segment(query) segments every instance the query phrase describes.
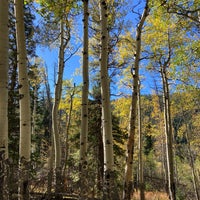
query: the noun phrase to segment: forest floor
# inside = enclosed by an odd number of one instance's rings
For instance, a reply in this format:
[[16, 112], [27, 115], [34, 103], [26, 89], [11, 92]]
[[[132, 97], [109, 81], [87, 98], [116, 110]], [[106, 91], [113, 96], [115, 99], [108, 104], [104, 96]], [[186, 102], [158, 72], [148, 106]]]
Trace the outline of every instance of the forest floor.
[[[154, 191], [152, 192], [148, 191], [150, 192], [145, 192], [145, 199], [148, 200], [167, 200], [169, 199], [166, 193], [164, 192]], [[140, 194], [139, 192], [135, 192], [133, 198], [133, 200], [140, 200]]]

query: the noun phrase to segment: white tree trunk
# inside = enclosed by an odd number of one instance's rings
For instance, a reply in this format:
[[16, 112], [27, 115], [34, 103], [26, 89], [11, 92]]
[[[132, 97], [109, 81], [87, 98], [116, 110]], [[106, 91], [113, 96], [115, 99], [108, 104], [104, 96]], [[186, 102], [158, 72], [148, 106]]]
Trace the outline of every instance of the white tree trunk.
[[82, 71], [83, 77], [82, 98], [82, 102], [81, 119], [81, 123], [80, 144], [80, 188], [81, 194], [80, 192], [81, 199], [85, 199], [85, 195], [86, 197], [88, 192], [88, 187], [86, 179], [87, 179], [87, 153], [88, 133], [88, 97], [89, 83], [88, 62], [88, 19], [89, 15], [88, 10], [88, 0], [83, 0], [84, 11], [83, 26], [84, 28], [83, 33], [84, 31], [83, 40], [83, 62]]
[[63, 21], [61, 21], [60, 28], [60, 40], [59, 59], [59, 63], [58, 76], [57, 81], [55, 87], [55, 97], [52, 110], [52, 128], [54, 139], [55, 157], [55, 164], [58, 169], [61, 165], [61, 154], [60, 141], [58, 127], [58, 120], [57, 122], [58, 116], [58, 112], [61, 96], [62, 92], [62, 88], [64, 65], [64, 32]]
[[17, 51], [18, 71], [19, 83], [20, 105], [20, 136], [19, 153], [20, 165], [19, 165], [21, 173], [23, 172], [23, 175], [20, 176], [21, 180], [19, 185], [19, 199], [29, 199], [28, 188], [28, 169], [25, 168], [29, 165], [26, 164], [30, 161], [30, 155], [31, 133], [31, 126], [30, 97], [28, 77], [27, 68], [27, 56], [25, 38], [24, 15], [24, 4], [23, 0], [16, 0], [14, 1], [15, 5], [16, 29]]
[[161, 74], [163, 86], [163, 94], [164, 112], [164, 120], [165, 126], [166, 144], [166, 156], [167, 162], [168, 186], [169, 196], [170, 200], [176, 200], [175, 182], [174, 177], [174, 166], [173, 145], [172, 126], [171, 118], [170, 103], [169, 88], [167, 74], [166, 70], [166, 66], [161, 66]]
[[7, 199], [6, 194], [5, 186], [7, 185], [6, 183], [7, 178], [6, 173], [6, 165], [4, 161], [8, 158], [8, 110], [7, 112], [8, 106], [8, 47], [8, 15], [8, 1], [6, 0], [1, 0], [0, 3], [0, 175], [0, 199]]
[[101, 84], [102, 104], [102, 116], [103, 130], [104, 150], [104, 162], [106, 172], [108, 170], [112, 171], [113, 169], [114, 164], [113, 155], [113, 146], [112, 125], [111, 113], [110, 98], [110, 81], [108, 73], [108, 39], [107, 14], [107, 8], [106, 1], [102, 0], [101, 3], [101, 18], [102, 22], [101, 27], [102, 35], [101, 48], [102, 46], [101, 53], [101, 62], [100, 60], [101, 68]]
[[102, 110], [102, 121], [104, 152], [104, 198], [107, 199], [112, 199], [114, 190], [113, 186], [114, 176], [113, 178], [114, 166], [113, 145], [112, 124], [111, 112], [110, 97], [110, 81], [108, 73], [108, 29], [107, 20], [108, 16], [107, 9], [107, 3], [105, 0], [101, 0], [100, 2], [101, 16], [101, 56], [100, 60], [101, 76], [101, 88]]
[[125, 200], [129, 200], [131, 199], [131, 195], [133, 191], [133, 161], [134, 145], [136, 126], [137, 107], [138, 91], [139, 70], [139, 65], [141, 49], [141, 42], [142, 28], [146, 18], [147, 17], [149, 12], [148, 1], [146, 1], [146, 5], [137, 28], [136, 33], [136, 45], [135, 60], [133, 68], [133, 84], [132, 99], [130, 111], [130, 112], [129, 133], [127, 147], [126, 157], [125, 178], [124, 184], [123, 199]]
[[30, 151], [31, 127], [30, 106], [30, 97], [29, 86], [27, 68], [27, 56], [25, 40], [25, 36], [24, 17], [23, 0], [15, 0], [15, 5], [16, 27], [16, 31], [17, 49], [17, 53], [18, 57], [17, 58], [18, 64], [19, 82], [20, 104], [20, 158], [24, 158], [26, 161], [30, 161]]
[[55, 87], [55, 99], [53, 104], [52, 113], [52, 130], [54, 142], [55, 158], [55, 164], [56, 182], [55, 180], [56, 186], [56, 193], [60, 193], [59, 192], [61, 189], [62, 182], [61, 177], [61, 149], [59, 132], [58, 127], [58, 113], [60, 101], [62, 93], [63, 74], [64, 70], [64, 65], [65, 61], [64, 60], [64, 56], [66, 44], [64, 41], [64, 23], [62, 19], [60, 22], [60, 40], [59, 59], [58, 76], [57, 81]]
[[88, 10], [88, 0], [83, 0], [84, 8], [84, 18], [83, 20], [84, 24], [83, 53], [83, 78], [82, 97], [82, 101], [81, 120], [81, 125], [80, 144], [80, 179], [82, 184], [81, 185], [82, 189], [80, 190], [83, 192], [85, 191], [84, 187], [86, 186], [87, 188], [87, 184], [85, 182], [86, 175], [87, 161], [87, 151], [88, 131], [88, 95], [89, 83], [88, 64], [88, 19], [89, 15]]

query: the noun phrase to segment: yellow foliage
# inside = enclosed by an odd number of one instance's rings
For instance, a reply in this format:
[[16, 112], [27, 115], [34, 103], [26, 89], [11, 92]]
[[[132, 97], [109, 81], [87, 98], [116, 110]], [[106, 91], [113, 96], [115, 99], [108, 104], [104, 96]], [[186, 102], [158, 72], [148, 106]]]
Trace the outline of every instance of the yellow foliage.
[[134, 38], [130, 32], [126, 32], [126, 34], [122, 36], [118, 44], [119, 56], [119, 61], [124, 62], [124, 60], [130, 59], [134, 57], [133, 54], [134, 56], [135, 46], [135, 42]]
[[131, 101], [131, 98], [121, 98], [119, 99], [118, 99], [112, 102], [112, 104], [114, 108], [114, 114], [118, 117], [120, 117], [120, 127], [124, 128], [122, 129], [127, 129], [127, 128], [129, 125], [129, 117]]
[[[174, 47], [176, 44], [177, 46], [177, 42], [183, 39], [185, 31], [183, 29], [176, 16], [165, 12], [161, 6], [157, 6], [153, 8], [151, 12], [152, 12], [147, 19], [147, 25], [143, 34], [143, 40], [145, 44], [150, 46], [153, 52], [164, 54], [164, 49], [166, 50], [168, 47], [169, 38]], [[177, 38], [177, 33], [178, 35], [178, 41]]]

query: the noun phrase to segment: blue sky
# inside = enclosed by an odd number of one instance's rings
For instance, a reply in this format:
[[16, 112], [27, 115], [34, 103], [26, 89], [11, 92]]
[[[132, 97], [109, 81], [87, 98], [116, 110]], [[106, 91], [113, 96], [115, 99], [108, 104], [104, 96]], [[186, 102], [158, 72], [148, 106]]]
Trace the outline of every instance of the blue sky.
[[[50, 49], [49, 47], [44, 47], [38, 46], [36, 50], [37, 55], [43, 59], [45, 64], [48, 68], [48, 72], [49, 82], [51, 87], [51, 91], [53, 92], [54, 82], [54, 76], [55, 78], [54, 71], [54, 67], [58, 65], [58, 48], [54, 48]], [[76, 85], [79, 85], [82, 81], [81, 75], [75, 75], [77, 69], [81, 70], [82, 63], [81, 60], [81, 52], [77, 55], [72, 56], [66, 63], [65, 66], [63, 79], [65, 80], [68, 79], [72, 79], [72, 83], [76, 83]], [[151, 89], [154, 85], [154, 84], [152, 80], [152, 76], [144, 70], [141, 70], [141, 74], [144, 78], [142, 82], [143, 86], [141, 90], [141, 92], [147, 94], [151, 93]], [[130, 11], [127, 17], [127, 20], [130, 20], [131, 23], [134, 28], [136, 27], [137, 23], [136, 19], [138, 16], [137, 17], [132, 14], [130, 9]], [[82, 16], [80, 15], [78, 19], [78, 23], [77, 30], [75, 30], [79, 32], [80, 37], [82, 37]], [[40, 20], [40, 16], [36, 14], [36, 19], [35, 23], [37, 24]], [[129, 9], [131, 8], [130, 6]]]
[[[45, 47], [45, 45], [37, 45], [36, 50], [36, 54], [43, 60], [45, 65], [48, 69], [48, 74], [49, 82], [51, 89], [52, 94], [54, 90], [55, 74], [55, 70], [58, 66], [58, 47], [52, 45], [52, 47], [48, 47], [48, 43]], [[63, 79], [64, 80], [71, 79], [72, 81], [72, 83], [76, 83], [76, 85], [80, 84], [82, 80], [81, 76], [79, 75], [77, 75], [76, 70], [80, 68], [82, 64], [81, 63], [81, 58], [78, 54], [74, 54], [68, 61], [66, 61], [64, 70]], [[36, 26], [41, 23], [42, 19], [40, 15], [38, 13], [34, 13], [36, 17], [35, 22], [34, 22]], [[82, 27], [82, 21], [79, 15], [79, 20], [76, 22], [80, 24], [79, 27], [78, 25], [79, 29], [83, 28]], [[72, 40], [75, 40], [75, 36], [73, 35], [71, 36]], [[66, 55], [65, 58], [66, 58], [70, 55]], [[81, 30], [76, 30], [80, 32], [83, 30]], [[56, 69], [56, 74], [57, 74], [57, 70]]]
[[[36, 50], [37, 55], [43, 59], [45, 63], [48, 68], [48, 73], [50, 86], [53, 87], [54, 83], [54, 67], [56, 67], [57, 69], [58, 63], [58, 49], [54, 48], [55, 49], [50, 49], [46, 47], [37, 47], [37, 52]], [[80, 56], [76, 55], [74, 55], [65, 63], [65, 67], [64, 72], [63, 79], [73, 79], [75, 83], [79, 84], [81, 81], [81, 77], [77, 75], [76, 77], [75, 75], [76, 69], [80, 69], [80, 64], [81, 66], [80, 60]]]

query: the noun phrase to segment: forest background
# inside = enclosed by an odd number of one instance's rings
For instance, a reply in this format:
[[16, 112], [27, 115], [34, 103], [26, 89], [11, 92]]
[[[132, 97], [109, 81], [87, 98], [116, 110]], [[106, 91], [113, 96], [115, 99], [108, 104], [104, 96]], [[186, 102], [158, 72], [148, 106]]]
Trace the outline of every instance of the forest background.
[[136, 199], [192, 199], [200, 200], [200, 122], [200, 42], [200, 4], [198, 0], [142, 1], [116, 0], [89, 0], [30, 1], [14, 0], [6, 1], [2, 0], [0, 6], [0, 67], [0, 88], [0, 152], [1, 162], [0, 199], [62, 199], [66, 198], [77, 199], [121, 199], [125, 200]]

